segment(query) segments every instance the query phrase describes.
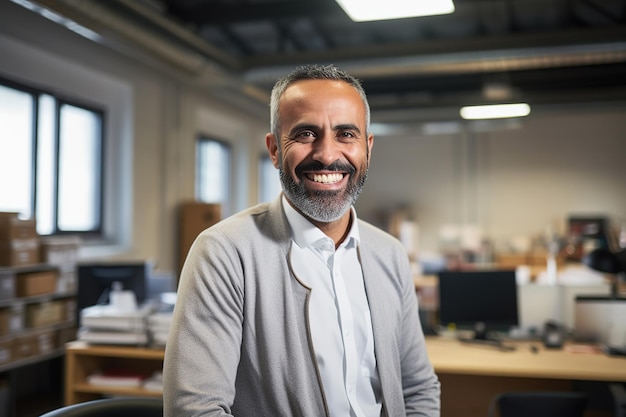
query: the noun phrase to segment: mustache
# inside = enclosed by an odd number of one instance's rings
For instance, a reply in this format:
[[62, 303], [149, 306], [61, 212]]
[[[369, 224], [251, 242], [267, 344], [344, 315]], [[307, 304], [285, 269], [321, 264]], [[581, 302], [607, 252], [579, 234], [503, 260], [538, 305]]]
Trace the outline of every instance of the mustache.
[[318, 161], [314, 161], [309, 163], [303, 163], [297, 166], [295, 170], [296, 175], [300, 177], [304, 171], [314, 172], [315, 171], [329, 171], [346, 172], [349, 174], [353, 174], [356, 172], [356, 168], [352, 165], [348, 163], [344, 162], [336, 161], [329, 165], [326, 165]]

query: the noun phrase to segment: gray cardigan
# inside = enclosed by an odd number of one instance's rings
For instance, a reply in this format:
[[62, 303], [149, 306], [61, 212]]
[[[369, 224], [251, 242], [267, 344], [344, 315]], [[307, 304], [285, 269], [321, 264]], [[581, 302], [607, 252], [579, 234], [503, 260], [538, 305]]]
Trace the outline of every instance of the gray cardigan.
[[[255, 206], [225, 220], [201, 233], [191, 248], [180, 279], [174, 317], [166, 347], [164, 365], [164, 417], [218, 416], [259, 417], [297, 416], [318, 417], [329, 416], [308, 326], [308, 302], [310, 291], [293, 273], [290, 263], [291, 232], [279, 198], [272, 203]], [[399, 241], [359, 219], [361, 242], [359, 250], [372, 320], [376, 356], [383, 397], [383, 415], [391, 417], [410, 416], [439, 416], [439, 383], [428, 359], [418, 315], [417, 302], [407, 256]]]

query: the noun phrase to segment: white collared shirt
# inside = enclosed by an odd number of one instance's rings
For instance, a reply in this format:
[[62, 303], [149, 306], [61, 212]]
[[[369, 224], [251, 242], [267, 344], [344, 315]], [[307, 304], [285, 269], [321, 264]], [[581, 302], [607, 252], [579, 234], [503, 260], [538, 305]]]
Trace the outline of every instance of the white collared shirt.
[[333, 241], [294, 209], [283, 196], [285, 212], [293, 233], [291, 260], [295, 275], [312, 289], [309, 305], [309, 318], [313, 345], [331, 417], [379, 417], [381, 413], [381, 392], [376, 365], [370, 311], [363, 280], [363, 274], [358, 256], [359, 235], [355, 212], [352, 207], [352, 227], [347, 237], [336, 250]]

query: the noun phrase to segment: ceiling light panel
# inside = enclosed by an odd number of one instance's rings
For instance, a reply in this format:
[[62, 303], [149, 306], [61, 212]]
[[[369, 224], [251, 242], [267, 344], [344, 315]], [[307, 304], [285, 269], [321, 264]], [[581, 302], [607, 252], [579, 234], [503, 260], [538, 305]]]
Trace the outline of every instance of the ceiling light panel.
[[336, 0], [337, 2], [353, 21], [359, 22], [366, 21], [383, 20], [405, 18], [434, 15], [449, 14], [454, 12], [455, 8], [452, 0]]

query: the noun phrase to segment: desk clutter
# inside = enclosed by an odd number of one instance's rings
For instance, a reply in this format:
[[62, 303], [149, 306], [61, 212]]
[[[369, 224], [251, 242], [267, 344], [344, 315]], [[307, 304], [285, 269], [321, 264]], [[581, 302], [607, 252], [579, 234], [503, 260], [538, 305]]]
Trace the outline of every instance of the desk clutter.
[[111, 292], [109, 304], [99, 304], [84, 308], [80, 311], [80, 325], [78, 330], [77, 339], [92, 344], [142, 346], [165, 346], [169, 332], [173, 307], [172, 295], [165, 299], [171, 302], [148, 302], [138, 307], [133, 291], [124, 290], [116, 282]]

